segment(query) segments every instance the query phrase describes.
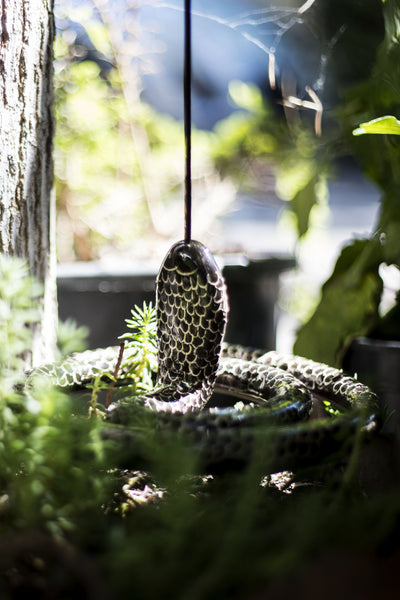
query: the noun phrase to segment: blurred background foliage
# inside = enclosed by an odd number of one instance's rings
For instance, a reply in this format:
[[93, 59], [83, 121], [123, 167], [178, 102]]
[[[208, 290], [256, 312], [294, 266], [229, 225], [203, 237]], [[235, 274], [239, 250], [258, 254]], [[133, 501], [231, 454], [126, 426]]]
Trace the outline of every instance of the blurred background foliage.
[[[95, 1], [91, 4], [60, 3], [59, 33], [56, 43], [56, 185], [58, 204], [58, 260], [91, 260], [115, 252], [142, 253], [144, 248], [154, 248], [162, 238], [176, 239], [179, 231], [177, 220], [181, 220], [181, 206], [183, 174], [183, 140], [182, 123], [154, 109], [142, 99], [142, 87], [137, 61], [142, 51], [135, 8], [129, 5], [128, 22], [123, 25], [124, 36], [118, 30], [118, 22], [111, 17], [111, 4]], [[193, 130], [193, 171], [195, 206], [194, 226], [202, 237], [206, 237], [216, 217], [228, 211], [239, 190], [263, 194], [266, 202], [269, 191], [286, 201], [294, 215], [299, 237], [306, 235], [311, 211], [317, 200], [326, 196], [324, 181], [327, 168], [319, 154], [323, 147], [312, 129], [295, 118], [289, 125], [275, 99], [256, 86], [233, 80], [225, 92], [231, 105], [231, 116], [216, 123], [212, 130]], [[284, 7], [277, 17], [271, 8], [271, 22], [276, 21], [277, 37], [291, 31], [300, 20], [294, 7]], [[84, 47], [76, 30], [76, 23], [84, 24], [86, 35]], [[262, 23], [263, 11], [255, 17]], [[267, 82], [267, 70], [262, 78]]]
[[[126, 61], [123, 54], [128, 49], [112, 47], [112, 37], [106, 23], [89, 17], [80, 8], [72, 17], [84, 21], [91, 39], [95, 40], [98, 53], [108, 67], [102, 71], [98, 61], [81, 60], [69, 28], [57, 35], [56, 48], [56, 188], [58, 207], [58, 260], [92, 260], [116, 252], [136, 255], [155, 247], [162, 238], [175, 239], [179, 234], [183, 178], [183, 142], [182, 123], [156, 111], [139, 98], [141, 90], [133, 60]], [[265, 194], [265, 182], [282, 200], [291, 201], [289, 206], [295, 217], [299, 237], [306, 235], [311, 210], [318, 198], [324, 197], [326, 168], [316, 157], [321, 145], [316, 142], [312, 131], [300, 126], [289, 132], [286, 122], [256, 86], [233, 81], [226, 92], [236, 110], [233, 115], [217, 123], [213, 131], [193, 130], [193, 172], [195, 203], [194, 225], [200, 237], [206, 237], [215, 218], [228, 211], [239, 190]]]
[[[78, 7], [71, 13], [73, 18], [83, 21], [90, 37], [96, 44], [96, 60], [81, 60], [81, 47], [75, 45], [75, 35], [68, 26], [57, 35], [55, 73], [57, 131], [55, 143], [55, 168], [58, 217], [58, 256], [60, 261], [92, 260], [109, 256], [123, 258], [125, 253], [130, 257], [151, 256], [165, 240], [181, 238], [184, 166], [183, 125], [169, 116], [157, 113], [151, 106], [140, 99], [141, 88], [135, 70], [134, 56], [130, 56], [131, 47], [123, 40], [119, 46], [113, 37], [112, 23], [102, 21]], [[215, 135], [210, 132], [193, 130], [193, 185], [196, 196], [195, 227], [200, 237], [208, 231], [214, 218], [233, 198], [233, 185], [227, 180], [222, 180], [214, 166], [211, 149], [215, 142]]]

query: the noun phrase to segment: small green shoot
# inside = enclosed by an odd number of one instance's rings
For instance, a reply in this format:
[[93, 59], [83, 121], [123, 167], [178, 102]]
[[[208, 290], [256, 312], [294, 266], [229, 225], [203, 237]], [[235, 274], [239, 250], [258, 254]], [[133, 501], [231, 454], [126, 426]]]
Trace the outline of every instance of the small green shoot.
[[[90, 418], [103, 417], [105, 413], [105, 408], [98, 401], [98, 396], [101, 390], [108, 389], [110, 385], [103, 381], [104, 373], [100, 372], [94, 378], [92, 383], [87, 385], [88, 388], [92, 390], [90, 399], [89, 404], [89, 408], [88, 412]], [[107, 374], [107, 377], [111, 378], [111, 374]]]
[[134, 393], [140, 393], [150, 391], [153, 387], [153, 376], [157, 369], [157, 343], [156, 320], [156, 311], [151, 302], [148, 305], [145, 301], [142, 308], [135, 306], [131, 311], [131, 318], [125, 320], [129, 331], [119, 337], [125, 341], [125, 354], [121, 368], [125, 376], [132, 380]]

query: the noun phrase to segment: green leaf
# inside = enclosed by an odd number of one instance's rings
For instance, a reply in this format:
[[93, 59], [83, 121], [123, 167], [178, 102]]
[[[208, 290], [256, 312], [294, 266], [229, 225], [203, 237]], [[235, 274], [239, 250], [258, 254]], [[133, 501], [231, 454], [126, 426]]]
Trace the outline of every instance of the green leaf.
[[310, 179], [306, 185], [297, 192], [291, 202], [291, 211], [295, 214], [297, 223], [297, 233], [300, 238], [306, 234], [308, 230], [311, 211], [317, 200], [316, 195], [317, 175], [316, 175]]
[[353, 130], [353, 135], [357, 136], [365, 134], [383, 134], [400, 135], [400, 121], [393, 116], [383, 116], [361, 124], [357, 129]]
[[294, 353], [322, 362], [333, 365], [339, 365], [342, 353], [353, 336], [365, 334], [377, 318], [379, 301], [382, 289], [382, 281], [378, 273], [379, 265], [382, 259], [382, 249], [379, 241], [375, 238], [371, 240], [356, 240], [343, 250], [338, 260], [333, 273], [329, 280], [323, 285], [321, 300], [310, 320], [300, 328], [294, 347]]
[[295, 158], [291, 157], [289, 161], [284, 161], [278, 168], [276, 174], [276, 192], [279, 197], [286, 201], [290, 201], [315, 178], [316, 170], [315, 160], [306, 158], [306, 159], [301, 158], [296, 154]]
[[229, 87], [229, 93], [233, 101], [237, 106], [250, 112], [257, 112], [263, 109], [263, 100], [262, 95], [258, 86], [245, 83], [240, 81], [235, 80], [230, 82]]

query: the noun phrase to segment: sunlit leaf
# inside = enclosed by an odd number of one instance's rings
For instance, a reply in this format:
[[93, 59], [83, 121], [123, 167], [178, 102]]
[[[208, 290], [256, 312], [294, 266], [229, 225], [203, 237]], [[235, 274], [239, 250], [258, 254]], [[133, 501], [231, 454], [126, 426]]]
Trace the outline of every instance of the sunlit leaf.
[[261, 92], [258, 86], [245, 83], [238, 81], [232, 81], [229, 85], [229, 93], [234, 103], [239, 107], [247, 110], [251, 112], [257, 112], [263, 108], [263, 100]]
[[382, 282], [378, 272], [379, 265], [382, 259], [380, 241], [374, 240], [357, 240], [342, 250], [331, 278], [323, 285], [321, 300], [310, 320], [300, 328], [294, 347], [294, 353], [333, 365], [339, 364], [342, 351], [353, 336], [364, 334], [375, 321], [378, 315], [378, 308], [382, 287]]
[[383, 134], [400, 135], [400, 121], [393, 116], [383, 116], [361, 124], [357, 129], [353, 130], [353, 135], [357, 136], [365, 134]]
[[302, 159], [297, 154], [296, 158], [286, 162], [279, 166], [276, 176], [276, 192], [279, 197], [286, 201], [290, 201], [294, 199], [296, 195], [310, 183], [310, 181], [315, 180], [316, 166], [314, 160]]
[[317, 177], [316, 175], [309, 180], [309, 182], [301, 189], [300, 189], [294, 197], [291, 203], [291, 209], [296, 217], [298, 237], [304, 236], [308, 230], [311, 211], [317, 200], [316, 193]]

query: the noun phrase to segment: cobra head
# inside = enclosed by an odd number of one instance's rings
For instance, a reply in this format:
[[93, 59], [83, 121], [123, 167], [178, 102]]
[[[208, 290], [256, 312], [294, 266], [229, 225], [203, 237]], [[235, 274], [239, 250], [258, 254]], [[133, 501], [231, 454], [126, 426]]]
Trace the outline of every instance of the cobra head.
[[159, 368], [158, 385], [178, 390], [178, 394], [200, 390], [204, 391], [204, 404], [208, 399], [212, 392], [218, 367], [222, 342], [227, 321], [228, 305], [225, 286], [221, 271], [209, 250], [198, 241], [182, 241], [173, 245], [166, 256], [158, 273], [156, 291], [157, 301], [158, 355]]

